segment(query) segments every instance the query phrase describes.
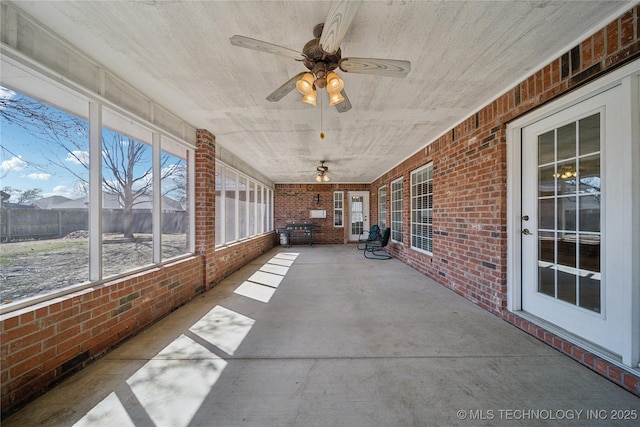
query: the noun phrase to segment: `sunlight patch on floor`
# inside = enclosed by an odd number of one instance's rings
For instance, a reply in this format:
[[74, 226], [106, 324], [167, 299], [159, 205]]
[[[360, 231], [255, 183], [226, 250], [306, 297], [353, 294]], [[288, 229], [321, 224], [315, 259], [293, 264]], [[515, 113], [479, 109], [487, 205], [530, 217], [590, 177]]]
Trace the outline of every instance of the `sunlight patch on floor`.
[[130, 418], [126, 410], [118, 398], [115, 392], [112, 392], [104, 399], [93, 408], [81, 419], [72, 426], [75, 427], [111, 427], [115, 426], [124, 427], [135, 427], [135, 423]]
[[255, 322], [253, 319], [220, 306], [217, 306], [208, 313], [191, 327], [189, 330], [224, 351], [229, 355], [233, 355]]
[[275, 292], [276, 289], [272, 287], [266, 286], [251, 282], [246, 281], [238, 287], [234, 292], [237, 294], [265, 303], [268, 303]]
[[277, 254], [267, 262], [237, 288], [234, 293], [265, 303], [268, 303], [274, 294], [276, 289], [299, 254], [291, 252]]

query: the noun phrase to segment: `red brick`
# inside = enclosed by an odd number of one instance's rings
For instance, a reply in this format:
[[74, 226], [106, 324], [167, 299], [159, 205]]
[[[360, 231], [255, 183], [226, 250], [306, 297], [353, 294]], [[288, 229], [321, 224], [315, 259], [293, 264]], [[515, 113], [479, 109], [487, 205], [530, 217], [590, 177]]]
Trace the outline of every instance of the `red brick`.
[[618, 37], [619, 39], [619, 23], [617, 20], [606, 26], [606, 54], [610, 55], [616, 52], [619, 48]]

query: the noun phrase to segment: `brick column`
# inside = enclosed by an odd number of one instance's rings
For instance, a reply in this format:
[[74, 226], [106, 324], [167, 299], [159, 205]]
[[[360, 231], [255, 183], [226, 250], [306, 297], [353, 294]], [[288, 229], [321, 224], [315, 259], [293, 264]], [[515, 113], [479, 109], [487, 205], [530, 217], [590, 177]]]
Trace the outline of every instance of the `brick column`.
[[202, 256], [204, 273], [204, 285], [207, 289], [212, 285], [215, 277], [214, 261], [215, 243], [215, 136], [207, 130], [197, 130], [197, 149], [195, 155], [195, 238], [196, 253]]

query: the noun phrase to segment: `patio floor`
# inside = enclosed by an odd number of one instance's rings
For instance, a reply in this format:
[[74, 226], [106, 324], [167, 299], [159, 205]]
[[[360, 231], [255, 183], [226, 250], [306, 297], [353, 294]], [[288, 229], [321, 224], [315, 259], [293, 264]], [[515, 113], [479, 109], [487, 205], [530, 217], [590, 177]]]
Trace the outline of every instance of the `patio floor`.
[[[183, 306], [5, 420], [2, 427], [47, 425], [56, 426], [159, 426], [166, 427], [219, 426], [348, 426], [607, 425], [637, 425], [640, 414], [640, 399], [509, 324], [487, 312], [397, 260], [366, 260], [354, 245], [278, 247], [250, 263], [210, 291]], [[636, 420], [614, 420], [626, 412], [636, 414]]]

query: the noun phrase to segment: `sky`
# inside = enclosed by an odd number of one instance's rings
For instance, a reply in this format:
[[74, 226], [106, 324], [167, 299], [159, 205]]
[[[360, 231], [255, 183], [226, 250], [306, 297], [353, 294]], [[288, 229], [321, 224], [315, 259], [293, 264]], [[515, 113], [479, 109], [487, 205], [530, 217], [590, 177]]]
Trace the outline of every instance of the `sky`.
[[[0, 113], [0, 141], [2, 148], [0, 155], [0, 188], [10, 187], [14, 189], [25, 190], [38, 188], [42, 190], [41, 196], [46, 197], [56, 195], [64, 196], [73, 199], [85, 196], [82, 192], [77, 190], [78, 178], [73, 173], [87, 176], [88, 172], [78, 159], [86, 158], [88, 152], [81, 150], [74, 150], [76, 158], [43, 135], [38, 136], [25, 130], [20, 126], [9, 122]], [[16, 93], [0, 87], [0, 98], [4, 99], [17, 97]], [[60, 110], [55, 110], [64, 115]], [[11, 202], [15, 201], [12, 196]]]

